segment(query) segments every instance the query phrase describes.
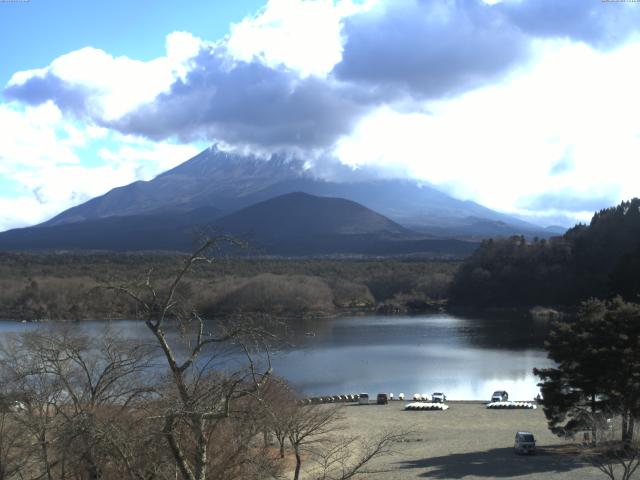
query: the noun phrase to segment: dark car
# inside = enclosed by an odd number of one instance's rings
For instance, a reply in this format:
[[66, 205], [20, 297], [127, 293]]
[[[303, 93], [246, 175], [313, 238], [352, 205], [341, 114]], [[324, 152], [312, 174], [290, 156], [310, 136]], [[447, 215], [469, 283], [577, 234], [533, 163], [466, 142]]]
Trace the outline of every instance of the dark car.
[[386, 405], [388, 402], [388, 397], [386, 393], [379, 393], [377, 396], [377, 404], [382, 405]]

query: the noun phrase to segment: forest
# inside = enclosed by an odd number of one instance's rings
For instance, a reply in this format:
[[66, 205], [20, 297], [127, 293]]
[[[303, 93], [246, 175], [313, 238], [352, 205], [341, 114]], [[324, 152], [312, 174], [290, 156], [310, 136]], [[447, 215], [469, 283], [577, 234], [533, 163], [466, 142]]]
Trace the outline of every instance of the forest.
[[[439, 307], [445, 299], [459, 261], [416, 257], [380, 258], [282, 258], [275, 257], [234, 258], [216, 255], [213, 262], [195, 266], [182, 283], [179, 294], [200, 312], [209, 317], [234, 313], [265, 313], [283, 316], [294, 315], [332, 315], [348, 311], [374, 311], [378, 309], [391, 312], [423, 311]], [[101, 253], [82, 254], [61, 252], [46, 254], [0, 253], [0, 318], [28, 320], [66, 320], [136, 318], [136, 307], [125, 298], [115, 295], [105, 287], [130, 283], [149, 278], [165, 288], [175, 270], [184, 259], [184, 255]]]
[[[206, 316], [258, 312], [279, 315], [330, 315], [351, 311], [415, 312], [439, 309], [445, 306], [483, 308], [525, 308], [540, 305], [571, 309], [588, 298], [612, 298], [618, 294], [627, 301], [638, 301], [640, 286], [640, 198], [595, 213], [589, 225], [578, 224], [560, 237], [528, 240], [521, 236], [485, 240], [475, 252], [463, 261], [443, 258], [437, 259], [417, 256], [395, 257], [324, 257], [308, 258], [215, 256], [215, 261], [194, 268], [181, 286], [182, 295]], [[65, 320], [131, 318], [135, 316], [135, 307], [125, 299], [114, 297], [105, 286], [136, 281], [148, 277], [161, 284], [166, 283], [185, 255], [152, 253], [83, 253], [59, 252], [46, 254], [26, 253], [0, 253], [0, 318], [32, 320]]]
[[527, 240], [521, 236], [485, 240], [476, 252], [466, 259], [455, 275], [450, 291], [449, 297], [452, 304], [480, 307], [521, 307], [538, 305], [555, 306], [573, 306], [589, 298], [612, 298], [618, 295], [628, 301], [638, 301], [640, 292], [640, 199], [636, 198], [619, 205], [596, 212], [588, 225], [579, 224], [569, 230], [561, 237]]

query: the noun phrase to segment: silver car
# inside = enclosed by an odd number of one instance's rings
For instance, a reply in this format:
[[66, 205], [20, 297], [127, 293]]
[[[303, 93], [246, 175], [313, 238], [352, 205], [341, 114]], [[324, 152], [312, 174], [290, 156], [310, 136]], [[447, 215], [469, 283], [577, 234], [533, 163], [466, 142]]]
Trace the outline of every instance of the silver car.
[[515, 436], [514, 447], [514, 452], [516, 453], [531, 454], [535, 453], [536, 444], [535, 439], [533, 433], [529, 432], [517, 432]]
[[491, 402], [507, 402], [509, 397], [507, 392], [503, 390], [501, 391], [496, 391], [492, 394], [491, 398]]

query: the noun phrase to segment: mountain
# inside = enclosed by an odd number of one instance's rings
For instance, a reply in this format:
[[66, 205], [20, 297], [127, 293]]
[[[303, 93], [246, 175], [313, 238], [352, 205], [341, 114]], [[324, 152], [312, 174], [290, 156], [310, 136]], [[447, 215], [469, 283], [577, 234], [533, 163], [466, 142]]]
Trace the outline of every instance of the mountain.
[[215, 224], [221, 230], [249, 240], [251, 244], [266, 253], [289, 255], [352, 254], [384, 255], [388, 254], [427, 253], [465, 255], [471, 253], [478, 244], [456, 240], [435, 239], [415, 233], [383, 216], [355, 202], [339, 198], [313, 196], [305, 193], [295, 192], [261, 202], [219, 219]]
[[220, 219], [216, 224], [224, 230], [245, 237], [254, 235], [261, 239], [268, 239], [272, 241], [280, 241], [294, 236], [351, 235], [372, 234], [401, 237], [415, 236], [414, 233], [383, 216], [355, 202], [339, 198], [319, 197], [300, 192], [295, 192], [273, 198], [253, 205]]
[[418, 234], [355, 202], [338, 198], [320, 197], [298, 192], [276, 197], [253, 205], [221, 218], [220, 211], [207, 206], [183, 212], [173, 211], [161, 213], [117, 216], [17, 229], [0, 234], [0, 249], [7, 250], [42, 249], [68, 250], [72, 249], [129, 251], [134, 250], [156, 250], [191, 251], [199, 233], [222, 232], [250, 241], [249, 253], [291, 255], [348, 254], [386, 255], [390, 254], [425, 253], [455, 255], [467, 255], [477, 247], [476, 243], [457, 240], [435, 239]]
[[284, 157], [274, 156], [268, 161], [252, 156], [241, 156], [229, 154], [213, 147], [205, 150], [191, 159], [149, 181], [138, 181], [131, 184], [113, 189], [106, 194], [95, 198], [65, 211], [48, 221], [44, 225], [55, 225], [105, 217], [144, 214], [171, 211], [186, 211], [202, 207], [212, 207], [228, 213], [280, 194], [301, 190], [285, 188], [278, 189], [277, 185], [299, 179], [303, 179], [305, 174], [302, 163], [288, 160]]
[[519, 234], [547, 237], [553, 234], [533, 224], [496, 212], [471, 201], [458, 200], [428, 185], [409, 180], [385, 180], [372, 178], [343, 166], [335, 177], [340, 177], [340, 182], [327, 180], [320, 177], [302, 161], [277, 155], [265, 160], [252, 156], [242, 156], [221, 151], [212, 146], [189, 160], [149, 181], [140, 181], [114, 189], [106, 194], [63, 212], [42, 225], [50, 226], [110, 217], [190, 211], [201, 207], [212, 207], [226, 214], [271, 198], [293, 192], [303, 192], [318, 196], [342, 198], [354, 201], [385, 216], [402, 225], [428, 235], [469, 237], [469, 238]]
[[21, 228], [0, 233], [0, 250], [103, 250], [126, 251], [152, 250], [183, 251], [192, 250], [198, 238], [198, 232], [213, 224], [221, 216], [219, 211], [210, 207], [197, 209], [189, 212], [171, 212], [125, 216], [115, 216], [60, 224]]

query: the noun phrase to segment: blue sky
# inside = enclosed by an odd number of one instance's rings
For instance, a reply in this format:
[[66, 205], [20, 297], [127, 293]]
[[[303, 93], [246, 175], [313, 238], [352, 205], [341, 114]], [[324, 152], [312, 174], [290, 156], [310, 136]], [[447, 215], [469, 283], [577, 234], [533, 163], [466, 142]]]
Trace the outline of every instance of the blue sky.
[[638, 195], [636, 178], [640, 178], [640, 96], [636, 93], [640, 80], [640, 3], [593, 0], [336, 0], [203, 1], [177, 2], [147, 0], [102, 2], [33, 0], [22, 3], [0, 2], [0, 86], [0, 230], [41, 222], [65, 209], [126, 183], [149, 179], [215, 143], [227, 149], [266, 155], [283, 151], [322, 165], [329, 161], [378, 169], [388, 176], [400, 174], [435, 184], [453, 195], [548, 225], [588, 220], [592, 211]]
[[2, 45], [11, 47], [4, 50], [0, 64], [0, 81], [4, 85], [16, 71], [42, 67], [58, 56], [88, 46], [102, 49], [116, 56], [124, 55], [141, 60], [149, 60], [164, 54], [164, 42], [166, 35], [174, 31], [188, 31], [199, 37], [215, 39], [222, 38], [228, 33], [230, 23], [240, 21], [247, 16], [255, 14], [264, 4], [264, 0], [191, 0], [179, 3], [168, 0], [113, 0], [105, 2], [95, 2], [79, 0], [31, 0], [25, 3], [7, 3], [0, 5], [0, 41]]

